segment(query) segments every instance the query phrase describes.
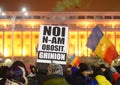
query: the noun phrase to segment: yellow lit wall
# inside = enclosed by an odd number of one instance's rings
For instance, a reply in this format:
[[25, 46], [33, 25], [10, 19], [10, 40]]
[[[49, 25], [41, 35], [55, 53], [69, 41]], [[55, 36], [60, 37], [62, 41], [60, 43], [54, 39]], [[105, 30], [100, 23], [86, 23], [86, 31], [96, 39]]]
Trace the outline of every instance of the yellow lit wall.
[[118, 52], [119, 54], [120, 52], [120, 32], [116, 32], [116, 48]]
[[39, 35], [41, 33], [37, 32], [32, 32], [32, 56], [35, 57], [37, 52], [38, 43]]
[[12, 56], [12, 32], [4, 32], [4, 57], [7, 57]]
[[[40, 32], [38, 31], [15, 31], [14, 34], [14, 56], [17, 57], [27, 57], [25, 56], [30, 57], [34, 57], [38, 56], [35, 54], [37, 54], [36, 49], [38, 44], [39, 36]], [[93, 56], [95, 55], [90, 49], [86, 47], [87, 40], [89, 36], [91, 33], [91, 31], [69, 31], [68, 50], [68, 55], [69, 57], [75, 53], [78, 56]], [[12, 33], [11, 31], [7, 31], [5, 32], [0, 32], [0, 56], [5, 55], [3, 56], [8, 57], [12, 56]], [[116, 33], [112, 31], [108, 31], [103, 33], [111, 40], [114, 45], [116, 45], [116, 50], [117, 48], [118, 53], [120, 53], [120, 32], [116, 32]], [[4, 35], [4, 40], [3, 38]]]
[[[18, 31], [14, 31], [14, 46], [12, 46], [12, 32], [8, 30], [6, 31], [1, 31], [0, 34], [0, 56], [11, 57], [12, 55], [12, 47], [14, 47], [14, 57], [34, 57], [38, 56], [35, 54], [37, 54], [36, 49], [38, 44], [39, 36], [40, 32], [38, 30], [32, 31], [34, 30], [30, 30], [35, 28], [28, 28], [30, 29]], [[70, 56], [74, 54], [74, 53], [78, 56], [93, 56], [95, 55], [90, 49], [86, 47], [87, 40], [89, 36], [91, 33], [92, 28], [90, 28], [90, 30], [88, 25], [86, 26], [86, 25], [84, 26], [87, 27], [87, 29], [85, 28], [85, 30], [75, 30], [69, 31], [68, 50], [68, 56]], [[114, 29], [114, 32], [112, 27], [111, 29], [113, 30], [106, 30], [104, 31], [103, 29], [103, 33], [111, 40], [114, 45], [116, 45], [117, 50], [120, 55], [120, 33], [119, 31], [115, 31]], [[38, 24], [37, 26], [36, 28], [38, 28]]]
[[27, 32], [29, 31], [25, 32], [23, 32], [23, 48], [22, 52], [23, 56], [30, 56], [28, 57], [32, 56], [31, 47], [32, 43], [31, 45], [31, 31]]
[[87, 49], [86, 45], [87, 39], [87, 32], [79, 31], [78, 34], [79, 32], [78, 36], [79, 44], [79, 56], [87, 56]]
[[[15, 31], [14, 34], [14, 47], [13, 45], [14, 49], [14, 57], [23, 57], [27, 56], [31, 57], [29, 56], [35, 57], [37, 52], [36, 53], [37, 43], [38, 45], [39, 32], [23, 31], [25, 32], [19, 31]], [[1, 56], [5, 55], [3, 56], [8, 57], [12, 56], [12, 32], [4, 32], [4, 55], [3, 52], [3, 37], [2, 39], [3, 35], [3, 32], [0, 32], [0, 56]]]
[[14, 52], [14, 56], [22, 56], [22, 32], [14, 32], [14, 50], [15, 48]]
[[3, 56], [3, 32], [0, 32], [0, 56]]
[[75, 53], [77, 56], [78, 54], [78, 38], [77, 40], [78, 36], [77, 37], [78, 33], [79, 32], [74, 31], [70, 31], [72, 32], [69, 32], [69, 39], [68, 44], [69, 44], [68, 48], [69, 54], [68, 52], [69, 56], [70, 56]]

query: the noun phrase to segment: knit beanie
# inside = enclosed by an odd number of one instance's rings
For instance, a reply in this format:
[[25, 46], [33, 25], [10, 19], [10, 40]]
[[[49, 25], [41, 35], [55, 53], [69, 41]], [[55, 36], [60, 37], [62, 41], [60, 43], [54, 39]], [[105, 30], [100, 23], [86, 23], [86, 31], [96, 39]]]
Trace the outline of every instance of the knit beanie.
[[101, 68], [106, 68], [105, 64], [101, 64], [100, 67]]
[[79, 71], [81, 72], [86, 71], [90, 70], [89, 69], [88, 65], [84, 63], [80, 63], [79, 68], [80, 68]]
[[63, 69], [61, 65], [57, 64], [50, 64], [48, 67], [48, 75], [56, 74], [63, 75]]

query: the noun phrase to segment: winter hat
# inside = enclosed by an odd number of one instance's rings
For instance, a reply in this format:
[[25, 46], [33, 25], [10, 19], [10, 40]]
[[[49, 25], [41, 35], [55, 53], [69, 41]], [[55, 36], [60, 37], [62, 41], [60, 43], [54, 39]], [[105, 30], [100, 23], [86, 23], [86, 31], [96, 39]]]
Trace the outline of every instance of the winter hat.
[[106, 68], [105, 64], [101, 64], [100, 67], [101, 68]]
[[80, 63], [79, 68], [80, 68], [79, 71], [81, 72], [86, 71], [90, 70], [89, 69], [88, 65], [84, 63]]
[[56, 74], [63, 75], [63, 69], [61, 65], [57, 64], [50, 64], [48, 67], [48, 75]]

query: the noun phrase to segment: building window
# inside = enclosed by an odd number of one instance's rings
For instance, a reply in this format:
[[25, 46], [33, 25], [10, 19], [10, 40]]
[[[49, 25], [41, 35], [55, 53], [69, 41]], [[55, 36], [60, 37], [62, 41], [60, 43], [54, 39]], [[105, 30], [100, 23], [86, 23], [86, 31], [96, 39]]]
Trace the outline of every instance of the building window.
[[6, 16], [0, 16], [0, 19], [6, 19]]
[[94, 19], [94, 16], [87, 16], [87, 19]]
[[104, 19], [112, 19], [112, 17], [110, 16], [104, 16]]
[[7, 19], [11, 19], [12, 16], [7, 16], [6, 15]]
[[33, 16], [33, 19], [40, 19], [42, 17], [38, 16]]
[[46, 17], [47, 16], [42, 16], [42, 19], [45, 19]]
[[24, 27], [23, 26], [22, 24], [16, 24], [15, 27], [16, 29], [20, 29]]
[[113, 16], [113, 19], [120, 19], [120, 16]]
[[16, 19], [22, 19], [24, 17], [20, 16], [16, 16]]
[[103, 19], [103, 16], [95, 16], [95, 19]]
[[85, 19], [85, 16], [78, 16], [78, 19]]
[[32, 19], [32, 16], [25, 16], [22, 18], [27, 19]]
[[76, 16], [69, 16], [69, 19], [76, 19]]

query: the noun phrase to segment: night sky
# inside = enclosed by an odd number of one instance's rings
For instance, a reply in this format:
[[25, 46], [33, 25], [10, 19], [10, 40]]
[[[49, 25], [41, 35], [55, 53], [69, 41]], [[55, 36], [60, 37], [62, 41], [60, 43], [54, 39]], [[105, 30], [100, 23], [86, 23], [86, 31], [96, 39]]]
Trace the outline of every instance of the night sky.
[[[58, 2], [59, 2], [70, 1], [68, 0], [0, 0], [0, 7], [5, 11], [18, 11], [23, 7], [28, 7], [26, 8], [30, 11], [55, 11], [56, 6], [57, 8]], [[120, 11], [120, 0], [81, 0], [78, 4], [80, 5], [78, 6], [70, 6], [66, 7], [64, 4], [63, 8], [64, 6], [64, 10], [61, 11]], [[58, 7], [62, 9], [62, 5], [61, 7]]]

